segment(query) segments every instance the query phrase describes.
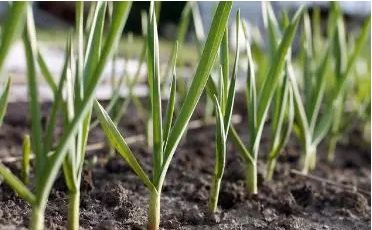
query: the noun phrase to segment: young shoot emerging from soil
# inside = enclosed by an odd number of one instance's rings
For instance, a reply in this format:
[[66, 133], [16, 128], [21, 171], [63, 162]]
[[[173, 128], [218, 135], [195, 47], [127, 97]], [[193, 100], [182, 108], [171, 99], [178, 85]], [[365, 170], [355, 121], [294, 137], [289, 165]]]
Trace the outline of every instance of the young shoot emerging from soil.
[[232, 6], [232, 2], [220, 2], [216, 10], [208, 37], [200, 60], [190, 87], [180, 110], [179, 114], [172, 127], [172, 120], [175, 97], [175, 76], [173, 75], [172, 88], [167, 110], [167, 115], [163, 125], [161, 110], [161, 105], [159, 63], [159, 45], [158, 41], [156, 17], [154, 7], [150, 7], [150, 14], [148, 26], [147, 41], [147, 54], [148, 82], [150, 91], [151, 107], [152, 131], [153, 155], [153, 167], [151, 180], [142, 168], [117, 128], [103, 108], [96, 100], [94, 104], [94, 109], [102, 127], [108, 139], [111, 144], [127, 162], [136, 174], [138, 175], [150, 192], [150, 196], [148, 214], [148, 230], [159, 230], [160, 218], [160, 197], [166, 174], [176, 149], [186, 129], [192, 114], [208, 80], [210, 72], [214, 64], [216, 56], [226, 28], [230, 12]]
[[[319, 144], [327, 135], [330, 131], [330, 127], [339, 120], [340, 114], [338, 102], [343, 96], [345, 82], [360, 52], [362, 47], [368, 36], [370, 21], [370, 17], [365, 21], [355, 42], [354, 48], [348, 56], [346, 52], [345, 41], [345, 30], [340, 9], [333, 4], [329, 21], [328, 26], [329, 39], [330, 41], [323, 55], [324, 56], [318, 59], [322, 61], [319, 64], [315, 63], [314, 51], [311, 48], [312, 41], [311, 28], [309, 17], [305, 13], [304, 22], [304, 34], [303, 43], [305, 56], [304, 61], [304, 66], [316, 66], [315, 72], [307, 68], [303, 68], [304, 82], [310, 82], [304, 85], [305, 92], [303, 98], [289, 57], [288, 60], [286, 70], [292, 85], [293, 91], [295, 110], [295, 118], [296, 120], [294, 128], [295, 133], [299, 136], [304, 153], [302, 159], [302, 172], [306, 174], [316, 166], [316, 151]], [[334, 55], [335, 68], [335, 80], [329, 94], [325, 99], [327, 99], [323, 113], [320, 113], [321, 103], [325, 94], [326, 87], [330, 83], [326, 75], [327, 67], [333, 51]], [[316, 83], [311, 83], [311, 79], [316, 75], [317, 79]]]
[[[268, 155], [267, 160], [266, 180], [271, 181], [277, 160], [282, 150], [287, 143], [291, 132], [294, 118], [294, 114], [293, 95], [292, 88], [289, 81], [287, 71], [285, 71], [281, 81], [279, 83], [273, 98], [271, 126], [271, 136], [272, 138]], [[273, 61], [274, 55], [281, 37], [281, 28], [279, 28], [279, 24], [276, 19], [275, 15], [269, 3], [263, 3], [263, 15], [266, 29], [267, 29], [269, 37], [270, 57], [270, 65], [275, 64]], [[288, 25], [288, 15], [284, 13], [281, 24], [284, 30]], [[247, 36], [248, 34], [248, 30], [246, 24], [243, 25]], [[249, 50], [248, 55], [251, 59], [250, 51]], [[247, 50], [251, 49], [248, 44]]]
[[221, 69], [218, 84], [219, 87], [217, 95], [213, 95], [215, 104], [216, 122], [216, 130], [215, 137], [216, 147], [215, 151], [216, 153], [214, 174], [211, 186], [208, 208], [211, 213], [216, 212], [218, 203], [219, 192], [225, 166], [226, 156], [227, 139], [230, 126], [235, 94], [236, 77], [239, 59], [239, 43], [238, 39], [240, 34], [240, 11], [238, 11], [236, 17], [236, 40], [237, 48], [236, 46], [234, 65], [231, 79], [229, 79], [229, 58], [228, 35], [228, 28], [225, 29], [225, 33], [220, 48]]
[[250, 51], [249, 44], [247, 44], [248, 60], [247, 82], [246, 93], [248, 118], [249, 134], [250, 140], [248, 145], [246, 146], [239, 136], [236, 130], [232, 127], [230, 131], [231, 137], [240, 153], [246, 162], [246, 183], [248, 192], [252, 194], [257, 194], [257, 159], [259, 151], [259, 147], [261, 140], [263, 128], [267, 117], [270, 104], [278, 87], [284, 68], [286, 58], [290, 50], [295, 34], [298, 23], [302, 15], [302, 7], [296, 13], [291, 21], [286, 28], [283, 36], [273, 56], [273, 61], [269, 69], [262, 85], [258, 91], [256, 89], [256, 83], [255, 72], [252, 57]]

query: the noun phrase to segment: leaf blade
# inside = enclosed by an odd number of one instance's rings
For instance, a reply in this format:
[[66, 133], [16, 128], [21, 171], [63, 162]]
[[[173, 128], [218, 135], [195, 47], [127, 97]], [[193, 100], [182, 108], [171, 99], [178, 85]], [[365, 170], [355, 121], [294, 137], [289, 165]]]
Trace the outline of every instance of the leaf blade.
[[181, 108], [180, 113], [181, 115], [177, 118], [173, 127], [170, 133], [170, 137], [165, 148], [164, 154], [166, 159], [163, 165], [159, 183], [161, 186], [165, 178], [165, 175], [173, 155], [182, 135], [184, 132], [199, 99], [209, 78], [209, 74], [216, 58], [218, 48], [220, 44], [232, 5], [232, 2], [220, 2], [215, 13], [218, 17], [214, 17], [211, 27], [211, 30], [209, 34], [199, 63], [188, 93]]
[[0, 97], [0, 126], [2, 125], [4, 117], [5, 116], [8, 103], [9, 94], [10, 90], [10, 86], [12, 81], [11, 78], [8, 78], [5, 88], [2, 93]]
[[138, 162], [134, 155], [116, 127], [105, 110], [99, 103], [98, 101], [94, 101], [94, 110], [106, 135], [106, 136], [110, 143], [120, 154], [126, 161], [132, 169], [139, 177], [143, 182], [150, 190], [154, 188], [154, 186], [147, 175]]

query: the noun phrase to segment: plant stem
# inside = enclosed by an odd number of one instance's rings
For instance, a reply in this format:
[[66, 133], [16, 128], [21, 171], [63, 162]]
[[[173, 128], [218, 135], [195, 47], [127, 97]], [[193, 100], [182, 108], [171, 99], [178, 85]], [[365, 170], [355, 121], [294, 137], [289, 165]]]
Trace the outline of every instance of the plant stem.
[[329, 162], [333, 162], [335, 156], [335, 152], [337, 143], [337, 137], [333, 136], [332, 136], [329, 141], [327, 156], [328, 163]]
[[305, 147], [305, 155], [302, 161], [303, 166], [302, 173], [306, 174], [311, 170], [315, 168], [316, 162], [316, 152], [314, 147], [310, 146], [311, 147]]
[[257, 186], [257, 168], [256, 161], [252, 163], [248, 162], [246, 168], [246, 183], [247, 189], [250, 194], [257, 194], [258, 191]]
[[314, 170], [316, 166], [316, 152], [314, 147], [310, 153], [310, 170]]
[[216, 212], [217, 208], [219, 193], [221, 182], [221, 178], [216, 178], [216, 176], [213, 180], [213, 181], [210, 193], [210, 197], [208, 205], [208, 210], [209, 208], [210, 213], [212, 213]]
[[41, 205], [37, 204], [33, 206], [32, 211], [32, 215], [31, 219], [30, 228], [32, 230], [44, 230], [44, 221], [45, 205], [43, 208]]
[[276, 158], [271, 158], [273, 159], [269, 159], [267, 165], [266, 175], [266, 179], [267, 181], [271, 181], [272, 179], [276, 164], [277, 160]]
[[147, 229], [150, 230], [157, 230], [159, 229], [160, 221], [160, 194], [158, 191], [154, 190], [152, 191], [151, 191], [149, 208], [148, 211], [148, 224]]
[[80, 191], [78, 190], [76, 191], [74, 191], [70, 192], [69, 196], [68, 213], [68, 229], [71, 230], [78, 230], [79, 228], [79, 216], [80, 198]]

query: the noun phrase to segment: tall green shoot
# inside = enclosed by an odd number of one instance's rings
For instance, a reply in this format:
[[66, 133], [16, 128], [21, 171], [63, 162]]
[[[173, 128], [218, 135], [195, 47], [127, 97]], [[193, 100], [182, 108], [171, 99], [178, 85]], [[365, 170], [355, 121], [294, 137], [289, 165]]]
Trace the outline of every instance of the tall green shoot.
[[[344, 85], [347, 78], [352, 74], [352, 70], [359, 55], [361, 51], [362, 47], [366, 41], [370, 22], [370, 17], [368, 17], [362, 26], [360, 31], [360, 35], [355, 42], [354, 46], [349, 50], [346, 43], [346, 36], [342, 14], [337, 19], [334, 38], [333, 51], [333, 56], [335, 60], [335, 83], [336, 87], [333, 89], [334, 93], [334, 102], [333, 106], [334, 110], [334, 119], [332, 119], [329, 133], [330, 137], [328, 144], [328, 156], [327, 154], [328, 161], [333, 161], [335, 153], [336, 146], [341, 136], [341, 128], [342, 118], [344, 113], [345, 101], [347, 90]], [[337, 5], [333, 3], [334, 10], [339, 10]]]
[[[362, 27], [354, 49], [346, 62], [341, 55], [345, 55], [343, 45], [344, 38], [342, 16], [335, 5], [332, 9], [329, 21], [328, 34], [330, 37], [330, 42], [319, 64], [317, 64], [313, 73], [316, 80], [312, 91], [313, 93], [306, 104], [302, 99], [298, 83], [295, 77], [293, 68], [290, 59], [287, 64], [287, 69], [293, 90], [296, 117], [295, 130], [301, 141], [304, 153], [301, 160], [302, 168], [302, 172], [306, 174], [316, 166], [316, 151], [319, 144], [326, 136], [330, 129], [333, 122], [338, 122], [335, 118], [335, 114], [337, 110], [337, 102], [342, 95], [345, 81], [352, 67], [364, 41], [367, 37], [370, 22], [368, 18]], [[336, 74], [335, 85], [328, 96], [324, 112], [320, 114], [321, 103], [325, 94], [327, 80], [326, 75], [327, 68], [332, 52], [336, 55]], [[305, 41], [311, 39], [311, 35], [306, 37]], [[312, 60], [312, 58], [307, 60]]]
[[[216, 115], [216, 135], [215, 133], [216, 147], [215, 152], [216, 152], [214, 173], [212, 181], [208, 206], [210, 212], [212, 213], [216, 212], [218, 203], [219, 192], [225, 166], [226, 156], [227, 140], [230, 127], [232, 113], [235, 96], [235, 88], [238, 69], [239, 57], [239, 52], [240, 48], [238, 39], [240, 34], [240, 11], [238, 11], [236, 15], [236, 40], [237, 48], [236, 46], [234, 65], [231, 79], [229, 79], [229, 71], [223, 71], [224, 66], [229, 65], [229, 57], [225, 58], [221, 58], [222, 67], [221, 71], [221, 75], [218, 82], [219, 87], [218, 94], [214, 95], [214, 99]], [[226, 43], [228, 41], [223, 38], [220, 49], [221, 51], [224, 46], [226, 49], [226, 55], [229, 55], [229, 49]], [[227, 31], [226, 28], [224, 37], [226, 37]]]
[[[287, 143], [291, 132], [294, 117], [293, 100], [293, 95], [288, 78], [288, 73], [285, 71], [284, 75], [274, 95], [273, 102], [271, 128], [271, 135], [272, 139], [267, 159], [266, 176], [266, 180], [271, 180], [273, 175], [277, 160], [282, 150]], [[287, 14], [284, 14], [280, 24], [282, 28], [279, 28], [279, 23], [278, 23], [270, 5], [268, 4], [263, 4], [264, 13], [263, 14], [266, 28], [269, 33], [269, 42], [271, 49], [271, 65], [276, 63], [273, 63], [274, 52], [278, 47], [278, 42], [281, 36], [281, 30], [285, 30], [289, 23]], [[251, 55], [249, 45], [247, 48], [249, 58]], [[247, 29], [245, 29], [245, 30], [247, 34]]]
[[248, 118], [248, 125], [250, 141], [247, 147], [243, 142], [234, 128], [230, 130], [231, 137], [239, 152], [246, 161], [246, 185], [249, 193], [256, 194], [258, 190], [257, 185], [257, 161], [259, 150], [259, 146], [262, 135], [263, 127], [267, 117], [270, 105], [281, 78], [284, 68], [286, 58], [288, 55], [296, 30], [297, 26], [302, 14], [302, 7], [296, 13], [284, 32], [283, 36], [273, 56], [273, 63], [270, 67], [266, 77], [259, 90], [256, 89], [256, 82], [254, 65], [248, 48], [248, 65], [246, 94]]

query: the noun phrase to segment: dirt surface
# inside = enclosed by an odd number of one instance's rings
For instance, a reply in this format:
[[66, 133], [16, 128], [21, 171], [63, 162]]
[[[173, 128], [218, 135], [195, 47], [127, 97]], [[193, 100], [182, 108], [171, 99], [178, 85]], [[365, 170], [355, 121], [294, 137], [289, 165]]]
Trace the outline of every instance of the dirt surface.
[[[245, 192], [244, 181], [244, 163], [231, 144], [228, 149], [228, 158], [220, 194], [218, 214], [212, 216], [207, 214], [206, 207], [214, 161], [214, 126], [208, 126], [188, 131], [177, 151], [168, 172], [161, 200], [161, 229], [270, 229], [281, 230], [292, 229], [307, 230], [328, 229], [347, 230], [351, 229], [366, 230], [370, 228], [370, 149], [363, 150], [351, 145], [338, 145], [336, 160], [333, 164], [326, 163], [324, 155], [324, 145], [319, 148], [318, 155], [319, 159], [316, 170], [311, 173], [319, 178], [309, 178], [297, 174], [292, 170], [298, 168], [300, 149], [295, 138], [280, 157], [273, 181], [269, 183], [263, 181], [265, 151], [269, 138], [263, 137], [261, 159], [259, 163], [259, 194], [250, 196]], [[146, 229], [148, 196], [149, 194], [145, 187], [122, 159], [118, 156], [108, 158], [108, 148], [89, 152], [82, 186], [80, 223], [82, 229]], [[0, 129], [0, 159], [19, 155], [21, 150], [22, 134], [28, 131], [29, 123], [25, 116], [28, 114], [25, 104], [11, 104], [5, 119], [5, 123]], [[0, 229], [22, 229], [28, 225], [31, 209], [25, 202], [17, 197], [8, 186], [2, 183], [0, 187]], [[63, 178], [58, 178], [51, 195], [46, 213], [46, 225], [48, 229], [65, 229], [67, 216], [67, 196]], [[144, 133], [144, 124], [135, 113], [135, 109], [129, 109], [121, 124], [121, 129], [126, 137]], [[139, 141], [130, 146], [149, 175], [151, 167], [151, 153], [143, 142]], [[105, 140], [99, 128], [95, 128], [90, 135], [90, 144]], [[19, 162], [6, 163], [15, 173], [19, 173]], [[246, 124], [235, 125], [244, 137]], [[244, 108], [238, 99], [237, 112], [244, 112]], [[358, 191], [345, 188], [345, 186], [357, 186]], [[331, 181], [337, 185], [328, 184], [319, 177]], [[201, 117], [199, 112], [194, 117]]]

